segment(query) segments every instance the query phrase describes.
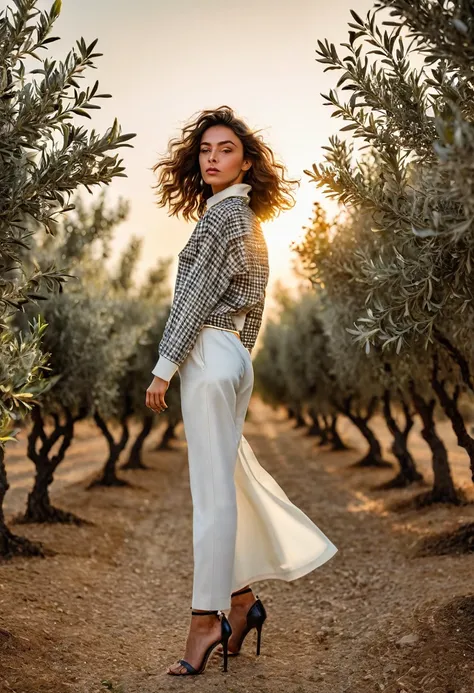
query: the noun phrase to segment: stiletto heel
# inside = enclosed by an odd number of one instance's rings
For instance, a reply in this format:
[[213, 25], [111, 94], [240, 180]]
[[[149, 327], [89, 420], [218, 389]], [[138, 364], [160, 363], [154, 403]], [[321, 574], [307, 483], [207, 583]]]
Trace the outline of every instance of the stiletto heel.
[[229, 636], [226, 635], [222, 640], [223, 654], [224, 659], [223, 662], [223, 671], [227, 673], [228, 659], [228, 642]]
[[[228, 651], [228, 656], [235, 656], [239, 654], [244, 640], [245, 638], [252, 628], [256, 628], [257, 632], [257, 643], [256, 654], [259, 655], [261, 647], [261, 634], [264, 623], [267, 617], [267, 613], [263, 604], [256, 594], [256, 600], [249, 609], [247, 613], [247, 620], [246, 625], [240, 637], [237, 652]], [[253, 591], [250, 587], [231, 593], [231, 597]]]
[[260, 625], [256, 626], [257, 630], [257, 638], [256, 655], [260, 655], [261, 638], [262, 624], [258, 624]]
[[223, 649], [224, 658], [223, 665], [223, 671], [227, 673], [228, 653], [228, 641], [232, 633], [232, 629], [228, 620], [225, 615], [221, 612], [222, 616], [221, 627], [221, 642]]
[[200, 665], [197, 669], [183, 658], [176, 661], [183, 666], [187, 670], [186, 673], [181, 673], [173, 672], [168, 670], [167, 673], [173, 675], [195, 675], [204, 673], [209, 656], [214, 648], [218, 645], [222, 643], [224, 654], [224, 662], [223, 671], [227, 672], [228, 641], [232, 633], [232, 629], [228, 620], [223, 612], [219, 610], [196, 611], [192, 610], [192, 615], [204, 615], [215, 614], [220, 618], [221, 624], [221, 637], [215, 642], [210, 644], [204, 654]]

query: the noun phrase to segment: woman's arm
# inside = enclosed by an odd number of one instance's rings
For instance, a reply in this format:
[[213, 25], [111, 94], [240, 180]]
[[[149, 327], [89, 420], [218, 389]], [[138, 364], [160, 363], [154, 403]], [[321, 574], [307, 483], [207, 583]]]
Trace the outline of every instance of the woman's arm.
[[159, 360], [151, 372], [156, 376], [169, 381], [191, 350], [208, 315], [216, 305], [228, 287], [236, 266], [241, 262], [235, 242], [227, 241], [223, 226], [225, 219], [216, 215], [209, 215], [198, 241], [198, 252], [195, 260], [178, 295], [174, 299], [159, 347]]

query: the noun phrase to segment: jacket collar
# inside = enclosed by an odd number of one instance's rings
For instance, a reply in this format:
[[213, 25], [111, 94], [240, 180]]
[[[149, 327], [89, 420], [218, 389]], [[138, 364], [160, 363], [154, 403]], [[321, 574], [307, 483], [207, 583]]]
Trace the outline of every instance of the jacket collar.
[[230, 196], [236, 196], [243, 197], [248, 204], [250, 201], [248, 194], [253, 186], [243, 183], [237, 183], [229, 186], [213, 195], [206, 200], [206, 205], [208, 209], [213, 205]]

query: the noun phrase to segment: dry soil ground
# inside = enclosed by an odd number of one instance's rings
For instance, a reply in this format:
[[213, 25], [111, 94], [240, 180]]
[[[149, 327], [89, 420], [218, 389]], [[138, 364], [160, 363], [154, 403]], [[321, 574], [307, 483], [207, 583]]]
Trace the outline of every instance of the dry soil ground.
[[[153, 452], [155, 441], [149, 440], [145, 460], [150, 470], [122, 472], [134, 487], [85, 489], [86, 483], [105, 457], [105, 443], [88, 422], [81, 425], [67, 461], [53, 486], [52, 499], [57, 506], [71, 510], [95, 524], [82, 526], [13, 525], [13, 529], [58, 552], [43, 559], [13, 559], [0, 565], [0, 693], [150, 693], [191, 690], [242, 693], [474, 693], [474, 554], [416, 557], [415, 550], [421, 537], [474, 520], [474, 504], [456, 508], [437, 506], [420, 510], [390, 511], [390, 502], [415, 494], [415, 490], [374, 491], [372, 486], [393, 476], [393, 470], [351, 469], [350, 465], [361, 456], [364, 444], [349, 422], [341, 422], [341, 432], [353, 449], [336, 453], [320, 447], [280, 411], [271, 410], [254, 397], [243, 432], [263, 466], [276, 478], [291, 499], [319, 525], [339, 549], [335, 557], [317, 570], [291, 583], [274, 580], [253, 585], [269, 614], [262, 633], [262, 655], [255, 657], [255, 631], [246, 639], [241, 656], [230, 659], [228, 672], [223, 674], [219, 655], [213, 654], [202, 677], [171, 677], [164, 672], [182, 653], [189, 622], [192, 581], [192, 514], [184, 434], [181, 428], [170, 452]], [[7, 497], [8, 516], [23, 508], [32, 473], [22, 441], [9, 447], [7, 460], [12, 488]], [[441, 427], [449, 445], [456, 480], [473, 498], [466, 457], [457, 447], [447, 425]], [[429, 481], [428, 451], [416, 430], [411, 445]], [[386, 444], [389, 440], [381, 422], [375, 426]]]

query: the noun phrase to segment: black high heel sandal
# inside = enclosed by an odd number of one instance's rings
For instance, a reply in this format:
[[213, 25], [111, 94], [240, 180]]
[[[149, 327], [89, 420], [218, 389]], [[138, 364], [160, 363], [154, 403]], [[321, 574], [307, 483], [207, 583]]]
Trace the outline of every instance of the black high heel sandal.
[[180, 676], [202, 674], [205, 670], [208, 658], [212, 651], [217, 645], [222, 644], [224, 657], [223, 670], [225, 673], [227, 670], [228, 644], [228, 640], [232, 632], [232, 629], [229, 622], [224, 613], [220, 610], [216, 610], [198, 611], [192, 610], [192, 615], [206, 615], [215, 614], [221, 619], [221, 637], [213, 643], [211, 643], [205, 652], [199, 668], [196, 668], [184, 659], [176, 660], [188, 671], [185, 673], [180, 673], [169, 671], [167, 671], [168, 674]]
[[[257, 632], [256, 656], [260, 654], [261, 644], [261, 635], [263, 624], [267, 618], [267, 614], [264, 605], [256, 594], [256, 600], [249, 609], [247, 613], [247, 623], [240, 637], [238, 645], [238, 650], [235, 652], [228, 651], [228, 656], [237, 656], [240, 652], [243, 642], [245, 638], [252, 628], [256, 628]], [[231, 597], [239, 594], [243, 594], [248, 592], [252, 592], [252, 588], [248, 587], [231, 593]]]

